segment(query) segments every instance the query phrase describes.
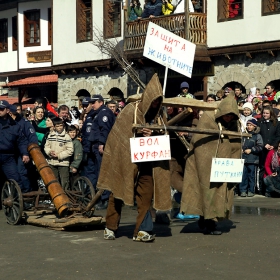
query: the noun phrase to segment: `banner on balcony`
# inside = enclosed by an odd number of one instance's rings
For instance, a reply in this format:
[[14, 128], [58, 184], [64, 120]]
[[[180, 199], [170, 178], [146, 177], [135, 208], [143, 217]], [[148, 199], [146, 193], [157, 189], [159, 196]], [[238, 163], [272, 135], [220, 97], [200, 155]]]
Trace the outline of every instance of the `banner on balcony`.
[[173, 70], [181, 74], [191, 78], [193, 66], [196, 45], [186, 40], [163, 28], [149, 21], [143, 55], [148, 58]]

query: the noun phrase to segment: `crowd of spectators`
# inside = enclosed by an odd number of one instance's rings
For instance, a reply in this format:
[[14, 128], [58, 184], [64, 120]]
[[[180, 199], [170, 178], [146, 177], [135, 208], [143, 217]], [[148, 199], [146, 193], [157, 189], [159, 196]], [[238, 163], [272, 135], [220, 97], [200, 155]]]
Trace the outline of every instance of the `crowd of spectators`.
[[[152, 18], [157, 16], [174, 14], [175, 13], [185, 13], [185, 0], [154, 0], [146, 1], [142, 10], [141, 4], [139, 0], [132, 0], [128, 8], [128, 20], [133, 21], [148, 18]], [[202, 12], [202, 0], [189, 0], [189, 12]]]
[[[104, 147], [107, 137], [114, 122], [115, 118], [125, 105], [123, 101], [118, 102], [114, 100], [110, 100], [105, 106], [102, 96], [96, 95], [97, 96], [83, 98], [81, 110], [74, 106], [70, 108], [66, 105], [62, 105], [57, 108], [52, 107], [48, 101], [44, 98], [37, 98], [34, 103], [34, 108], [28, 108], [23, 111], [20, 103], [10, 104], [6, 101], [1, 101], [0, 108], [1, 113], [0, 120], [1, 146], [0, 157], [8, 155], [11, 160], [11, 164], [1, 164], [1, 168], [6, 178], [15, 179], [18, 183], [23, 193], [29, 192], [33, 190], [38, 190], [38, 187], [44, 187], [41, 179], [33, 163], [27, 159], [27, 147], [32, 143], [38, 144], [42, 152], [55, 175], [59, 180], [63, 189], [67, 189], [80, 174], [84, 174], [90, 157], [93, 163], [90, 167], [95, 167], [97, 177], [100, 166]], [[9, 137], [9, 130], [16, 136], [12, 143]], [[10, 145], [17, 146], [22, 150], [13, 148], [13, 153], [10, 152]], [[33, 207], [26, 202], [25, 209]], [[96, 180], [93, 180], [92, 184], [96, 188]], [[97, 126], [94, 121], [100, 119]], [[95, 162], [95, 158], [99, 158], [99, 163]], [[7, 171], [4, 165], [7, 165], [10, 171]], [[92, 130], [95, 135], [95, 136], [90, 135]], [[16, 175], [11, 177], [11, 172]], [[94, 153], [94, 159], [90, 156]], [[93, 138], [90, 140], [85, 138]]]
[[216, 92], [216, 94], [209, 94], [206, 98], [205, 102], [213, 102], [220, 101], [225, 98], [230, 92], [234, 93], [237, 104], [243, 109], [240, 115], [240, 123], [242, 131], [253, 135], [249, 138], [243, 137], [242, 144], [242, 157], [245, 161], [242, 181], [235, 193], [243, 197], [252, 197], [257, 193], [267, 197], [276, 196], [280, 193], [277, 183], [280, 177], [278, 160], [279, 153], [280, 131], [280, 91], [276, 92], [274, 84], [271, 82], [266, 85], [264, 92], [262, 94], [260, 89], [255, 87], [251, 88], [248, 94], [242, 92], [242, 85], [236, 85], [234, 89], [227, 87]]

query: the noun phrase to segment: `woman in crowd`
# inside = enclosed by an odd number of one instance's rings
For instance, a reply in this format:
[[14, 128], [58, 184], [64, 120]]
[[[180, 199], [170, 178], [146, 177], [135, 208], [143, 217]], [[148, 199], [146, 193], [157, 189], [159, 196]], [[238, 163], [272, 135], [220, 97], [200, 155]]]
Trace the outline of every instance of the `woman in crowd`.
[[273, 150], [274, 148], [280, 140], [280, 123], [279, 123], [275, 114], [271, 106], [265, 106], [267, 107], [263, 107], [261, 115], [263, 115], [262, 116], [259, 122], [260, 126], [260, 135], [262, 136], [263, 140], [263, 146], [264, 148], [260, 154], [259, 169], [260, 167], [259, 176], [259, 190], [260, 194], [264, 194], [265, 192], [264, 184], [263, 183], [263, 179], [265, 171], [265, 161], [269, 151]]
[[33, 112], [34, 114], [34, 119], [32, 122], [32, 124], [36, 132], [36, 133], [38, 140], [39, 145], [40, 147], [44, 136], [47, 132], [48, 130], [46, 126], [46, 119], [44, 116], [45, 111], [43, 107], [39, 106], [35, 108]]
[[211, 103], [216, 101], [217, 99], [216, 100], [216, 95], [214, 94], [211, 94], [207, 95], [205, 102], [206, 101], [207, 103]]
[[265, 162], [265, 175], [264, 182], [266, 186], [266, 190], [265, 195], [267, 197], [271, 197], [271, 193], [275, 192], [280, 193], [280, 168], [279, 170], [280, 164], [280, 142], [279, 140], [277, 144], [275, 149], [269, 151]]
[[129, 7], [128, 8], [128, 19], [129, 21], [133, 21], [137, 19], [139, 18], [137, 17], [141, 17], [142, 13], [142, 9], [140, 5], [141, 5], [139, 1], [140, 0], [132, 0]]

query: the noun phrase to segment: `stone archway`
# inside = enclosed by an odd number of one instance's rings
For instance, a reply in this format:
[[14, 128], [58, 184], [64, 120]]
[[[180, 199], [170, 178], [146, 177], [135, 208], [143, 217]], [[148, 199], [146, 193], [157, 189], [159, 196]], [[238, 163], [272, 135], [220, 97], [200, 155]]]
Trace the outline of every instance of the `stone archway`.
[[250, 88], [254, 87], [254, 84], [253, 84], [245, 73], [238, 72], [232, 71], [234, 69], [228, 69], [224, 71], [223, 71], [217, 79], [217, 81], [214, 85], [214, 91], [216, 92], [224, 87], [224, 85], [234, 81], [239, 83], [246, 88], [246, 93], [249, 93], [250, 89]]
[[95, 91], [92, 84], [84, 80], [85, 81], [80, 81], [78, 82], [72, 86], [70, 92], [70, 96], [71, 100], [73, 100], [78, 101], [79, 97], [77, 94], [80, 90], [86, 90], [90, 95], [91, 96], [95, 94]]
[[280, 64], [274, 64], [270, 66], [263, 70], [263, 72], [261, 72], [258, 78], [258, 82], [257, 87], [261, 89], [264, 89], [267, 83], [272, 82], [270, 81], [280, 80]]
[[106, 98], [110, 98], [109, 97], [108, 93], [110, 92], [112, 88], [116, 88], [120, 90], [123, 94], [123, 97], [126, 98], [127, 98], [127, 89], [126, 80], [125, 82], [124, 78], [120, 78], [116, 79], [112, 79], [109, 83], [105, 85], [101, 92], [101, 95]]

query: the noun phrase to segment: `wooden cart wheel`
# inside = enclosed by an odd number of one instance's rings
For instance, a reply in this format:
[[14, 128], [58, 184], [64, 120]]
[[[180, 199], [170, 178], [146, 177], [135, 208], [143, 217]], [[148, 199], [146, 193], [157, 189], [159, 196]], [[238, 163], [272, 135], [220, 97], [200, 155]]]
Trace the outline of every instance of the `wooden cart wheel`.
[[[73, 184], [70, 188], [70, 190], [79, 192], [79, 195], [76, 196], [77, 203], [81, 204], [84, 208], [89, 204], [95, 195], [95, 191], [92, 185], [92, 184], [88, 178], [83, 176], [80, 176], [75, 180]], [[92, 210], [86, 213], [87, 216], [90, 217], [94, 214], [94, 211]]]
[[14, 225], [18, 224], [22, 218], [23, 208], [23, 200], [21, 190], [16, 181], [12, 179], [8, 179], [5, 183], [2, 189], [2, 207], [8, 223]]

